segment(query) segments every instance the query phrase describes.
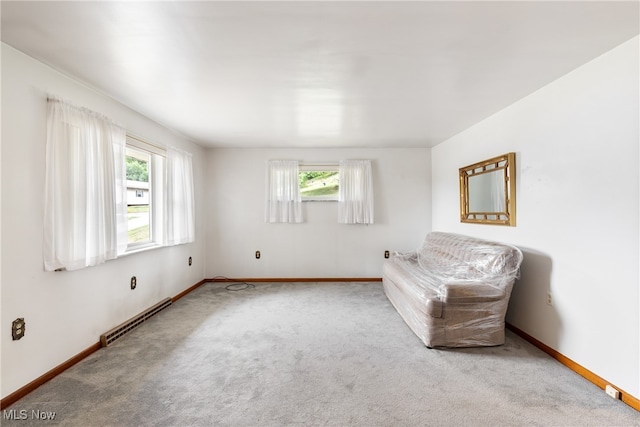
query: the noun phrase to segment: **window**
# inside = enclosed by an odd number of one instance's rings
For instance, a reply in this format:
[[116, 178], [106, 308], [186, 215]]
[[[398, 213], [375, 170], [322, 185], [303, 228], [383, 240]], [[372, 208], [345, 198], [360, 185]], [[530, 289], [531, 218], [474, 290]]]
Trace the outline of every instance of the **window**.
[[125, 161], [126, 165], [127, 207], [127, 251], [135, 250], [150, 246], [162, 244], [163, 236], [160, 225], [163, 212], [164, 162], [164, 150], [128, 135], [127, 140]]
[[331, 165], [301, 165], [299, 172], [299, 181], [302, 201], [337, 201], [339, 192], [339, 168], [337, 164]]
[[[50, 96], [47, 100], [47, 125], [43, 249], [44, 267], [46, 271], [75, 270], [103, 263], [126, 253], [148, 248], [194, 242], [195, 238], [195, 225], [192, 154], [173, 147], [162, 148], [126, 134], [126, 130], [100, 114], [81, 107], [77, 107]], [[296, 168], [292, 181], [295, 187]]]

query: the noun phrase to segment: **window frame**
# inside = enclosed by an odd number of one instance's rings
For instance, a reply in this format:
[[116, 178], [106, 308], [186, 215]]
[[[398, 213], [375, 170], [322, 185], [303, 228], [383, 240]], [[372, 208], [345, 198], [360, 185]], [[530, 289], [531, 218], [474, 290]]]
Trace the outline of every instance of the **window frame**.
[[[307, 164], [300, 164], [298, 174], [306, 172], [323, 172], [327, 171], [336, 172], [339, 174], [339, 165], [336, 161], [331, 163]], [[304, 196], [302, 193], [302, 187], [301, 190], [301, 202], [337, 202], [339, 195], [339, 187], [335, 194], [336, 195], [322, 196], [317, 195], [315, 196]]]

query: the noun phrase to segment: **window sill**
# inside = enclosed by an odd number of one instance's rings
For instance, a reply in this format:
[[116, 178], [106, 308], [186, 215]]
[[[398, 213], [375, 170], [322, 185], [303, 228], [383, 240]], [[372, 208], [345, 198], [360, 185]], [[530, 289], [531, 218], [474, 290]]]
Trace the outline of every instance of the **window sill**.
[[120, 255], [120, 257], [127, 256], [133, 254], [147, 251], [155, 249], [164, 247], [164, 245], [153, 242], [149, 243], [137, 245], [127, 249], [124, 253]]

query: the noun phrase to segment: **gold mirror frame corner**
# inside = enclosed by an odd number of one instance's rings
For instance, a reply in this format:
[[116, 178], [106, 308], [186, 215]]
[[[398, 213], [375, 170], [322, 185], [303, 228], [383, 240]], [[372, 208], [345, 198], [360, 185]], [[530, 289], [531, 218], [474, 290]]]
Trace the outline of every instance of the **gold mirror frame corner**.
[[[464, 223], [471, 223], [510, 226], [516, 226], [516, 184], [515, 161], [515, 153], [511, 152], [500, 156], [495, 157], [463, 167], [459, 169], [460, 191], [460, 221]], [[496, 171], [503, 171], [504, 177], [504, 185], [501, 191], [504, 195], [503, 204], [504, 208], [502, 211], [484, 212], [476, 212], [470, 211], [469, 178], [490, 172]]]

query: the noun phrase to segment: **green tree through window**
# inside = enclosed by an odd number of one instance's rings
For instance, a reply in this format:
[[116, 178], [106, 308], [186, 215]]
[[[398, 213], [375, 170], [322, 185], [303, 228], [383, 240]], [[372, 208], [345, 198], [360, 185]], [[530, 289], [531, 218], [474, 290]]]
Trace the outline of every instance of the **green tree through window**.
[[129, 180], [143, 182], [148, 182], [148, 163], [131, 156], [126, 156], [126, 179]]

